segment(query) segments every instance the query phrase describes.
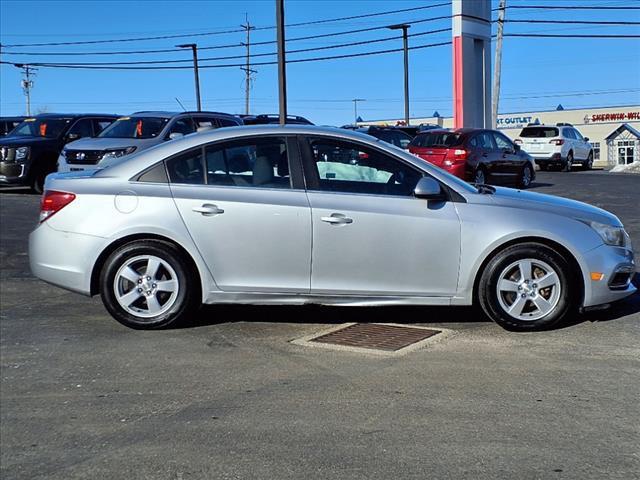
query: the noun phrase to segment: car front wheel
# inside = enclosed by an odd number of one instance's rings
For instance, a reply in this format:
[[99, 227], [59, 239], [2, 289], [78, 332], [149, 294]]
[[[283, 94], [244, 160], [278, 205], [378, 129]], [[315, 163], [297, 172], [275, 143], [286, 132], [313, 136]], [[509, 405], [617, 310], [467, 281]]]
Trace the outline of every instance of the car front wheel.
[[124, 245], [113, 252], [106, 261], [102, 269], [100, 281], [100, 292], [105, 307], [116, 320], [129, 327], [139, 329], [154, 329], [172, 326], [186, 319], [199, 303], [199, 289], [191, 269], [181, 252], [171, 243], [155, 240], [141, 240]]
[[562, 321], [573, 308], [577, 282], [573, 279], [571, 267], [561, 255], [546, 245], [534, 243], [527, 243], [509, 247], [495, 256], [489, 263], [482, 274], [478, 290], [479, 303], [488, 316], [506, 329], [524, 331], [550, 328]]

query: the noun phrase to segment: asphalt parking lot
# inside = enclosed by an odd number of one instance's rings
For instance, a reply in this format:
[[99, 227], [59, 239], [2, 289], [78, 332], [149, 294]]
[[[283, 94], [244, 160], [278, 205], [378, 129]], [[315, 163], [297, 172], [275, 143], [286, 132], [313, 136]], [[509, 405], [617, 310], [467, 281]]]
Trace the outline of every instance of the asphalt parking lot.
[[[339, 478], [344, 479], [436, 478], [469, 479], [638, 479], [640, 432], [640, 294], [608, 310], [575, 317], [568, 325], [552, 331], [522, 334], [508, 333], [469, 308], [206, 307], [186, 328], [149, 332], [129, 330], [110, 318], [98, 298], [86, 298], [40, 282], [28, 273], [27, 236], [36, 221], [39, 197], [17, 190], [0, 191], [0, 355], [0, 477], [10, 479], [146, 479], [243, 479]], [[404, 357], [390, 358], [301, 347], [289, 341], [342, 322], [397, 322], [452, 329], [454, 335]], [[532, 191], [562, 195], [612, 210], [624, 222], [636, 246], [640, 245], [640, 177], [596, 172], [540, 172]]]

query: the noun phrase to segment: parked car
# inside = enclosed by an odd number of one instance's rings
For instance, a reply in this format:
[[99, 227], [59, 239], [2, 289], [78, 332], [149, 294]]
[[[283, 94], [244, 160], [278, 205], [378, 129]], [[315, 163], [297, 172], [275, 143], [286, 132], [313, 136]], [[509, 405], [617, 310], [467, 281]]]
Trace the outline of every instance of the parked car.
[[[279, 124], [280, 119], [278, 114], [261, 114], [257, 115], [240, 115], [245, 125], [258, 125], [275, 124]], [[287, 115], [286, 120], [286, 124], [307, 125], [312, 125], [314, 124], [304, 117], [293, 115]]]
[[560, 168], [564, 171], [571, 171], [574, 164], [580, 163], [584, 169], [591, 169], [593, 165], [593, 150], [588, 137], [583, 137], [579, 131], [570, 124], [564, 123], [559, 123], [554, 126], [540, 125], [530, 125], [524, 128], [515, 142], [534, 158], [541, 170], [547, 170], [554, 167]]
[[425, 131], [436, 129], [443, 129], [440, 126], [432, 124], [426, 124], [422, 123], [418, 125], [410, 125], [406, 126], [404, 125], [400, 125], [393, 127], [406, 133], [413, 138], [419, 133]]
[[617, 217], [604, 210], [572, 200], [506, 188], [471, 185], [394, 146], [369, 136], [341, 129], [301, 126], [265, 126], [250, 128], [227, 128], [188, 136], [111, 162], [106, 168], [90, 172], [56, 173], [48, 176], [40, 213], [40, 223], [30, 235], [29, 248], [31, 271], [45, 281], [87, 295], [100, 294], [107, 309], [117, 321], [134, 328], [163, 328], [188, 318], [201, 303], [381, 305], [470, 305], [477, 300], [489, 317], [507, 328], [527, 330], [555, 326], [572, 310], [597, 306], [627, 297], [636, 290], [630, 281], [636, 269], [630, 239]]
[[358, 127], [354, 129], [355, 131], [369, 135], [396, 146], [405, 149], [409, 148], [408, 147], [413, 138], [402, 130], [395, 127], [379, 126], [372, 125], [370, 126]]
[[56, 171], [56, 160], [66, 144], [75, 140], [96, 135], [115, 120], [118, 116], [106, 114], [58, 114], [48, 113], [26, 119], [13, 130], [10, 135], [0, 138], [0, 185], [28, 185], [36, 192], [41, 193], [46, 175]]
[[535, 170], [532, 157], [522, 150], [507, 137], [498, 131], [479, 129], [462, 128], [453, 130], [431, 130], [420, 133], [415, 137], [409, 146], [410, 152], [427, 161], [462, 179], [481, 184], [489, 183], [494, 184], [514, 184], [520, 188], [527, 188], [535, 178]]
[[95, 138], [87, 138], [67, 145], [58, 158], [58, 171], [63, 172], [90, 170], [100, 168], [103, 163], [110, 159], [116, 158], [138, 152], [169, 140], [175, 139], [193, 133], [217, 128], [242, 125], [242, 120], [234, 115], [216, 112], [171, 112], [143, 111], [119, 118]]
[[10, 134], [15, 128], [17, 126], [26, 118], [24, 117], [0, 117], [0, 137], [6, 136]]

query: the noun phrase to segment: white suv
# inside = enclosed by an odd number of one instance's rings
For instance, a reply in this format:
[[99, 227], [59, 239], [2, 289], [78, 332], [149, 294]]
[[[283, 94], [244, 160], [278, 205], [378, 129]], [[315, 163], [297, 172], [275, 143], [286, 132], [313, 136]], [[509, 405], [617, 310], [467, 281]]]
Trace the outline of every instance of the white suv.
[[593, 165], [593, 150], [588, 138], [582, 136], [578, 130], [568, 123], [559, 123], [554, 126], [544, 125], [530, 125], [524, 128], [514, 142], [535, 159], [541, 170], [546, 170], [558, 166], [564, 171], [570, 171], [575, 163], [581, 163], [584, 169], [591, 169]]

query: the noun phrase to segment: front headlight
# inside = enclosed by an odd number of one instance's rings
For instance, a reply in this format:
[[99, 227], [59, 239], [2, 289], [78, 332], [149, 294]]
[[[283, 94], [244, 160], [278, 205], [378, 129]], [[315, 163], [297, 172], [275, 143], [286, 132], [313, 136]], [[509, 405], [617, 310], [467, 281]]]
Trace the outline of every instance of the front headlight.
[[590, 226], [601, 236], [605, 244], [613, 246], [624, 247], [630, 247], [630, 238], [623, 227], [612, 226], [595, 222], [590, 222]]
[[109, 159], [117, 158], [123, 156], [128, 155], [132, 153], [136, 150], [137, 147], [133, 146], [121, 149], [116, 149], [108, 151], [103, 155], [102, 160]]
[[20, 147], [16, 149], [16, 155], [15, 157], [16, 161], [21, 161], [25, 160], [29, 157], [30, 149], [31, 148], [24, 146], [26, 147]]

